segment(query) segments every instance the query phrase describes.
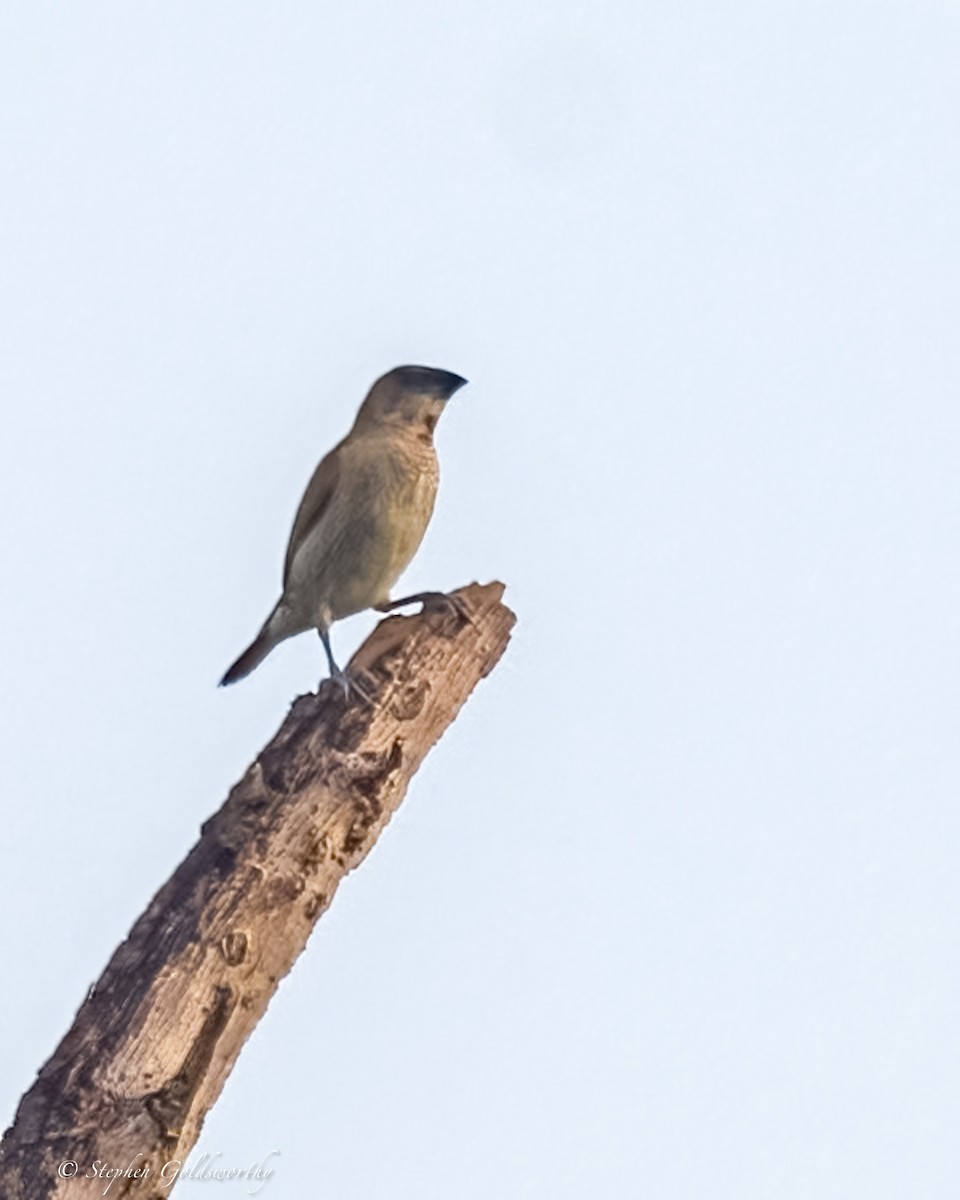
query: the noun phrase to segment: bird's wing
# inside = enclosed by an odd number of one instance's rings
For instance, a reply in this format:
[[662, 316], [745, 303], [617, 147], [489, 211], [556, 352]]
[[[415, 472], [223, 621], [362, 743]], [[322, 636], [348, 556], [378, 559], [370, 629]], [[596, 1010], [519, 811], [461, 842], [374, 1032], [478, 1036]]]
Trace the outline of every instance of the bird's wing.
[[302, 499], [296, 516], [286, 552], [283, 581], [286, 588], [294, 558], [305, 540], [327, 509], [336, 489], [340, 473], [340, 443], [323, 458], [313, 474]]

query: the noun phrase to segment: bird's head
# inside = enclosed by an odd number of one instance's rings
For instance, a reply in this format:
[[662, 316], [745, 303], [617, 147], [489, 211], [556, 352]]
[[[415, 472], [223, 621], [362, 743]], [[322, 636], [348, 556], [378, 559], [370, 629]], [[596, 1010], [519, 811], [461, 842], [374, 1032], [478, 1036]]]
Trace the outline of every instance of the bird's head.
[[401, 428], [430, 436], [447, 400], [467, 382], [463, 377], [445, 370], [421, 366], [402, 366], [393, 369], [375, 382], [360, 408], [354, 428], [358, 430], [380, 427]]

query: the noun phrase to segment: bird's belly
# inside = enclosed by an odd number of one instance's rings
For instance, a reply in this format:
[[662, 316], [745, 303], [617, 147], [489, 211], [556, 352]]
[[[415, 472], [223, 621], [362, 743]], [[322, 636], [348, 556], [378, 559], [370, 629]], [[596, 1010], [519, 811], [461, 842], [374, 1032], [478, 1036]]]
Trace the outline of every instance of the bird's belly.
[[388, 515], [370, 515], [366, 520], [353, 523], [347, 535], [348, 544], [341, 567], [332, 574], [325, 597], [334, 621], [386, 600], [392, 587], [413, 556], [424, 532], [425, 521], [418, 530], [414, 514], [394, 511]]
[[408, 478], [388, 480], [392, 486], [385, 486], [382, 476], [371, 485], [358, 488], [360, 494], [344, 495], [340, 504], [333, 504], [295, 557], [290, 583], [301, 605], [326, 624], [388, 600], [390, 590], [413, 556], [421, 541], [432, 512], [436, 483], [430, 475], [408, 474]]

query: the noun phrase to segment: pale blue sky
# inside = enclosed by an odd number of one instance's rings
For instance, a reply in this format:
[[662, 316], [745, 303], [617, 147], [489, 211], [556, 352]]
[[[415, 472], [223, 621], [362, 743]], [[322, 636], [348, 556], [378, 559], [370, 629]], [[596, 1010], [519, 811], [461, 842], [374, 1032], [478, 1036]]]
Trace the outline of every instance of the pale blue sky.
[[[292, 640], [236, 689], [214, 688], [275, 597], [289, 522], [314, 463], [345, 430], [372, 378], [399, 362], [424, 361], [468, 376], [437, 431], [443, 478], [434, 524], [404, 582], [411, 590], [503, 578], [520, 621], [509, 653], [426, 763], [398, 817], [341, 892], [250, 1042], [205, 1128], [199, 1149], [241, 1166], [278, 1149], [271, 1200], [559, 1200], [641, 1196], [652, 1200], [945, 1199], [957, 1195], [960, 784], [960, 11], [949, 2], [417, 4], [8, 2], [0, 15], [0, 214], [5, 585], [0, 603], [6, 805], [1, 855], [0, 1126], [51, 1051], [110, 953], [324, 660], [315, 637]], [[367, 614], [333, 630], [343, 661], [374, 622]]]

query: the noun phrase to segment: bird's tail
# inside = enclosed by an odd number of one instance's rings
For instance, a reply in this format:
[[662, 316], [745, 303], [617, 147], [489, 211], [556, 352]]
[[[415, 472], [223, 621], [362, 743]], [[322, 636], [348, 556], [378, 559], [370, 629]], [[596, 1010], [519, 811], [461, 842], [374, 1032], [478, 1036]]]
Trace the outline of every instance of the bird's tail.
[[252, 672], [265, 658], [277, 644], [277, 640], [269, 634], [266, 625], [251, 644], [228, 669], [221, 680], [219, 686], [226, 686], [243, 678]]
[[279, 643], [309, 627], [296, 619], [282, 597], [267, 619], [257, 636], [251, 644], [230, 667], [220, 681], [220, 686], [226, 686], [243, 678], [253, 671]]
[[272, 611], [252, 643], [229, 668], [221, 680], [219, 686], [227, 686], [245, 677], [253, 671], [282, 640], [299, 630], [289, 627], [289, 614], [281, 599]]

